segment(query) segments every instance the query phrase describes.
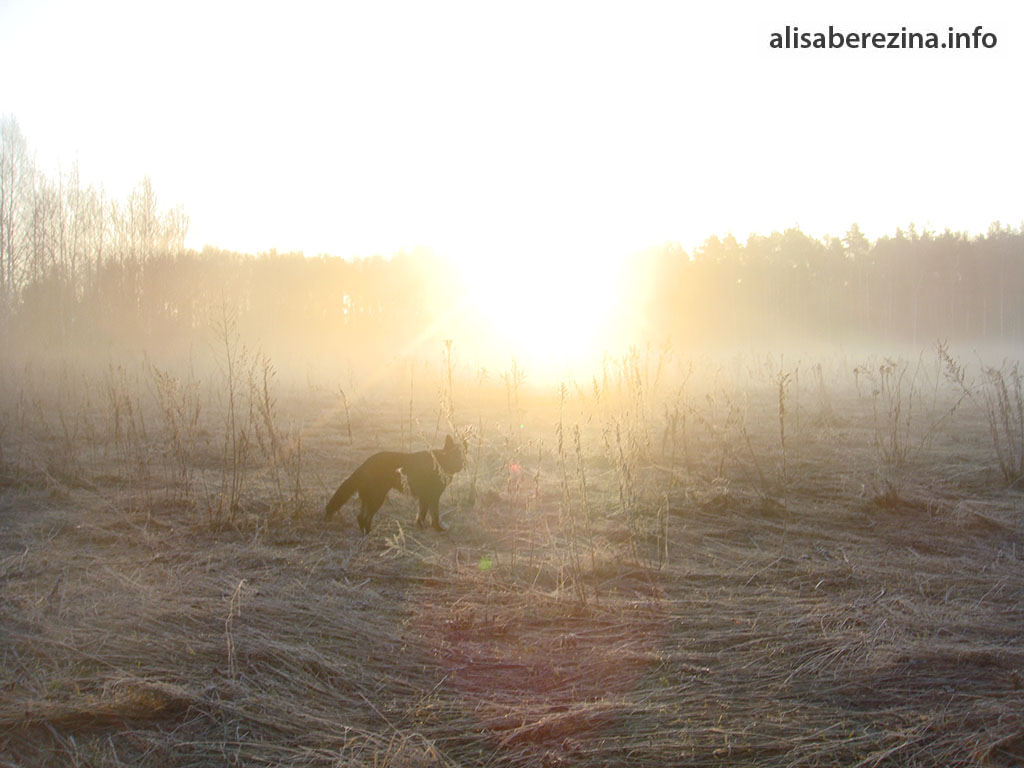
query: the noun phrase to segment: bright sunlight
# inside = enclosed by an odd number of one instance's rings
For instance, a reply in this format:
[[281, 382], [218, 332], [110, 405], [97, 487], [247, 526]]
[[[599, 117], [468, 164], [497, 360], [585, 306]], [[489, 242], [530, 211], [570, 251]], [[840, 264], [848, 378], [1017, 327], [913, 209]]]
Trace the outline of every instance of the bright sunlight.
[[613, 318], [621, 315], [617, 310], [626, 298], [619, 280], [622, 261], [597, 255], [588, 261], [564, 258], [552, 248], [526, 254], [508, 251], [499, 256], [485, 259], [460, 259], [459, 264], [466, 290], [465, 300], [467, 332], [474, 323], [473, 342], [478, 346], [481, 359], [496, 365], [506, 365], [512, 356], [532, 372], [553, 379], [594, 365], [621, 334], [613, 326]]

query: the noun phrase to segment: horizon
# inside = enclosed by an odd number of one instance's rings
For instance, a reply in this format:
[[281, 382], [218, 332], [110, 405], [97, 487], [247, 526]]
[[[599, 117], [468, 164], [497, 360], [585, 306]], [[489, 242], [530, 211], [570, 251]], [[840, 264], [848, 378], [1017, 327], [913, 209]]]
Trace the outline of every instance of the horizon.
[[[268, 4], [213, 3], [146, 4], [109, 0], [88, 7], [65, 0], [12, 0], [0, 9], [0, 67], [19, 74], [0, 89], [0, 114], [15, 118], [41, 171], [59, 180], [75, 168], [84, 187], [95, 186], [120, 201], [147, 178], [162, 210], [179, 205], [189, 219], [183, 246], [198, 252], [208, 245], [228, 252], [328, 254], [350, 259], [428, 249], [455, 267], [460, 293], [452, 300], [467, 311], [460, 327], [491, 349], [533, 355], [549, 367], [573, 350], [595, 352], [613, 341], [627, 345], [638, 321], [638, 274], [648, 251], [675, 242], [691, 253], [714, 236], [739, 240], [795, 228], [811, 238], [844, 237], [854, 223], [870, 241], [905, 231], [986, 233], [993, 223], [1024, 225], [1024, 153], [1015, 152], [1021, 125], [1013, 94], [1024, 51], [1013, 33], [1024, 26], [1024, 9], [996, 4], [908, 3], [898, 12], [880, 1], [837, 10], [802, 1], [782, 8], [737, 1], [709, 8], [662, 2], [594, 7], [582, 3], [489, 5], [467, 2], [320, 5], [301, 1], [283, 12]], [[947, 37], [947, 28], [987, 43], [971, 49], [775, 49], [771, 40], [792, 25], [808, 34], [825, 28], [863, 35], [903, 29]]]

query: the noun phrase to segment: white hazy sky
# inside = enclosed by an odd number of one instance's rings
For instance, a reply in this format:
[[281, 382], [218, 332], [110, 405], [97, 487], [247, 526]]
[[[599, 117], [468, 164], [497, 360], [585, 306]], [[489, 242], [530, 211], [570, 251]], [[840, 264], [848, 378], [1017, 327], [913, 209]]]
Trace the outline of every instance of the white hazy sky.
[[[182, 204], [192, 220], [188, 242], [256, 253], [270, 248], [353, 256], [424, 245], [469, 260], [521, 254], [572, 264], [600, 253], [617, 255], [671, 239], [690, 247], [712, 234], [764, 232], [798, 225], [811, 235], [842, 234], [854, 220], [872, 237], [907, 225], [984, 231], [993, 220], [1018, 225], [1024, 217], [1020, 76], [1024, 71], [1024, 2], [971, 2], [642, 2], [487, 2], [352, 2], [173, 0], [0, 0], [0, 113], [14, 115], [41, 165], [52, 173], [77, 161], [83, 178], [119, 198], [148, 174], [163, 206]], [[899, 51], [772, 51], [768, 36], [790, 24], [805, 29], [946, 31], [981, 26], [999, 38], [993, 50]]]

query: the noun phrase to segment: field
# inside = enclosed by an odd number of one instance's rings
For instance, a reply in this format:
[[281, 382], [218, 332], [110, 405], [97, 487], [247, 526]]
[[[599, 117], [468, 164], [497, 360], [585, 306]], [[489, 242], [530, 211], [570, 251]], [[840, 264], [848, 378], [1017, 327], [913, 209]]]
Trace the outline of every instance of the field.
[[[448, 347], [440, 365], [396, 367], [382, 385], [313, 376], [286, 378], [227, 338], [220, 364], [203, 373], [140, 361], [104, 366], [10, 363], [0, 377], [0, 765], [145, 766], [664, 766], [1012, 766], [1024, 761], [1024, 502], [1019, 485], [1022, 440], [1021, 383], [1015, 366], [965, 370], [951, 354], [799, 362], [751, 355], [720, 362], [638, 353], [610, 362], [591, 380], [544, 387], [519, 370], [487, 375], [458, 367]], [[415, 500], [393, 492], [365, 538], [355, 526], [355, 501], [325, 524], [322, 505], [339, 482], [374, 450], [437, 447], [455, 428], [466, 441], [466, 466], [441, 498], [446, 534], [414, 527]]]

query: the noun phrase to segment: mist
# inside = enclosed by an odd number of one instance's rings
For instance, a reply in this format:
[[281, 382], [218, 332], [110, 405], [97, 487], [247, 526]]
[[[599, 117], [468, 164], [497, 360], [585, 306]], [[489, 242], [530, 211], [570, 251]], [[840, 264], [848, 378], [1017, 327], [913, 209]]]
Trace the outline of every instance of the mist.
[[[856, 225], [819, 239], [792, 227], [745, 238], [712, 232], [698, 245], [670, 241], [609, 257], [590, 237], [509, 241], [497, 230], [460, 257], [422, 245], [366, 257], [187, 248], [188, 212], [165, 204], [145, 177], [122, 201], [82, 182], [74, 168], [53, 178], [40, 171], [14, 119], [3, 119], [0, 128], [0, 655], [5, 701], [0, 706], [0, 763], [106, 766], [247, 763], [314, 766], [712, 764], [1010, 764], [1022, 756], [1021, 489], [1024, 476], [1024, 305], [1024, 228], [995, 224], [979, 233], [907, 227], [871, 240]], [[333, 490], [381, 453], [395, 462], [372, 531], [349, 505], [327, 514]], [[443, 486], [435, 531], [416, 526], [410, 454]], [[444, 443], [459, 455], [443, 477], [430, 459]]]

